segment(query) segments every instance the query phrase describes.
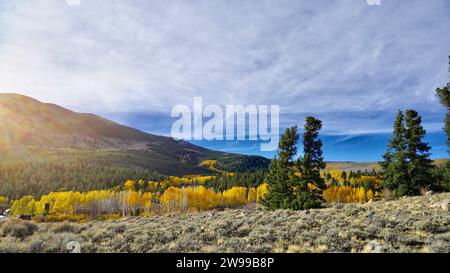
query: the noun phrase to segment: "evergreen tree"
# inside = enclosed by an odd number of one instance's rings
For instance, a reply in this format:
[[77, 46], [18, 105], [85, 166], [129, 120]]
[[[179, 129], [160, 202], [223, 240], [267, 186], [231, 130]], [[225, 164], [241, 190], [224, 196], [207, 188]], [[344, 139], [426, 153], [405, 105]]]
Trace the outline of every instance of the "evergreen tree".
[[[447, 86], [442, 88], [437, 88], [436, 90], [436, 94], [440, 100], [441, 104], [447, 108], [447, 111], [445, 119], [445, 124], [444, 131], [446, 132], [447, 136], [447, 144], [450, 149], [450, 89], [450, 83], [447, 83]], [[450, 55], [449, 57], [449, 66], [450, 64]], [[450, 154], [450, 150], [449, 148], [449, 152]], [[450, 67], [449, 70], [450, 72]]]
[[351, 179], [355, 177], [355, 173], [354, 175], [353, 170], [350, 170], [349, 174], [348, 179]]
[[404, 190], [401, 190], [401, 192], [397, 192], [398, 189], [404, 187], [403, 184], [408, 183], [409, 180], [407, 162], [405, 153], [406, 145], [405, 134], [404, 115], [402, 111], [398, 111], [397, 117], [394, 124], [394, 131], [393, 136], [390, 141], [388, 145], [388, 149], [387, 153], [383, 157], [384, 161], [379, 164], [382, 166], [383, 186], [386, 188], [392, 190], [395, 194], [402, 195]]
[[301, 177], [296, 177], [294, 183], [294, 191], [295, 199], [293, 205], [293, 209], [307, 209], [321, 207], [323, 199], [322, 198], [322, 190], [324, 189], [325, 183], [320, 174], [323, 169], [325, 169], [326, 165], [324, 161], [322, 149], [322, 143], [320, 139], [318, 139], [319, 133], [322, 127], [322, 122], [314, 117], [308, 116], [304, 127], [303, 142], [303, 157], [297, 160], [297, 166], [301, 172]]
[[291, 208], [291, 205], [293, 197], [292, 186], [290, 182], [294, 178], [293, 164], [292, 162], [293, 158], [297, 152], [297, 145], [299, 138], [296, 125], [294, 127], [286, 129], [285, 133], [281, 138], [279, 144], [277, 155], [271, 162], [269, 167], [269, 171], [267, 176], [267, 180], [269, 191], [263, 203], [268, 207], [272, 209], [287, 208]]
[[[447, 136], [447, 144], [450, 148], [450, 91], [448, 86], [443, 88], [438, 88], [436, 89], [436, 93], [440, 100], [441, 104], [445, 106], [447, 109], [447, 114], [446, 112], [444, 131], [446, 132]], [[450, 149], [449, 152], [450, 154]]]
[[433, 187], [432, 168], [433, 170], [432, 160], [428, 158], [431, 156], [430, 150], [431, 150], [430, 146], [421, 140], [427, 135], [425, 130], [421, 125], [421, 118], [415, 110], [407, 110], [405, 116], [406, 129], [405, 134], [407, 148], [406, 152], [406, 156], [409, 162], [408, 171], [410, 180], [408, 191], [404, 194], [413, 195], [418, 194], [421, 187]]
[[383, 185], [384, 187], [393, 191], [396, 196], [411, 195], [417, 195], [422, 187], [430, 187], [434, 186], [432, 175], [433, 164], [430, 158], [430, 148], [427, 143], [421, 142], [426, 133], [421, 124], [421, 118], [415, 110], [407, 110], [404, 116], [399, 110], [394, 126], [394, 134], [388, 145], [388, 150], [384, 157], [384, 161], [380, 163], [382, 167]]
[[344, 171], [342, 171], [341, 177], [344, 182], [347, 182], [347, 173]]
[[[439, 97], [441, 104], [447, 108], [447, 111], [445, 119], [445, 124], [444, 128], [443, 128], [447, 135], [447, 139], [448, 153], [450, 153], [450, 81], [446, 87], [436, 89], [436, 95]], [[450, 161], [447, 161], [445, 165], [435, 169], [433, 177], [435, 177], [436, 181], [440, 188], [445, 190], [450, 191]], [[450, 55], [449, 57], [449, 67], [450, 65]], [[450, 66], [449, 69], [450, 72]]]
[[[322, 204], [322, 191], [324, 187], [324, 181], [320, 174], [326, 165], [323, 159], [322, 147], [322, 143], [318, 138], [319, 132], [322, 126], [321, 120], [311, 117], [306, 117], [305, 131], [303, 137], [303, 156], [294, 163], [293, 159], [297, 152], [297, 144], [299, 139], [296, 126], [286, 130], [280, 141], [277, 155], [270, 165], [267, 177], [267, 182], [269, 186], [269, 191], [263, 203], [271, 209], [277, 209], [281, 208], [286, 209], [307, 209], [320, 207]], [[295, 175], [294, 169], [298, 169], [302, 175], [299, 176]]]
[[300, 168], [303, 179], [304, 177], [310, 183], [315, 185], [318, 189], [323, 189], [324, 185], [324, 181], [320, 174], [322, 170], [326, 167], [323, 156], [322, 147], [323, 146], [322, 141], [318, 138], [319, 132], [322, 127], [322, 122], [318, 119], [308, 116], [306, 119], [303, 138], [303, 148], [304, 152], [303, 157], [300, 161]]

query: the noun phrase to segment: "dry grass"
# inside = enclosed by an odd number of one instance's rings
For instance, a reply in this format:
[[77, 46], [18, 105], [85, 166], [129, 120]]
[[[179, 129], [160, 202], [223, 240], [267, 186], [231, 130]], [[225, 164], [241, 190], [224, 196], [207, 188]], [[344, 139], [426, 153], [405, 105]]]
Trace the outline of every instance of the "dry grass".
[[80, 242], [82, 252], [378, 252], [450, 252], [450, 213], [442, 208], [441, 203], [450, 201], [450, 193], [436, 195], [405, 198], [397, 200], [376, 202], [371, 204], [335, 204], [326, 209], [306, 211], [290, 211], [286, 210], [268, 211], [262, 208], [251, 208], [222, 211], [212, 211], [186, 215], [158, 216], [146, 218], [135, 218], [79, 224], [59, 223], [26, 224], [22, 222], [10, 221], [0, 222], [0, 252], [67, 252], [67, 242], [74, 241]]

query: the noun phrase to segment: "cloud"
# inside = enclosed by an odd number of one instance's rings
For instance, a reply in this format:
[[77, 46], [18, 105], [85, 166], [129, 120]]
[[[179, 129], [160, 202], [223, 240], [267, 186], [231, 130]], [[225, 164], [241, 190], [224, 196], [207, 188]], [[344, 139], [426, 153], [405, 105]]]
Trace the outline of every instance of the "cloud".
[[384, 0], [382, 6], [370, 6], [364, 1], [206, 1], [133, 1], [103, 0], [81, 1], [79, 5], [68, 5], [65, 0], [0, 1], [0, 91], [21, 93], [78, 110], [105, 114], [110, 116], [157, 115], [168, 114], [173, 106], [181, 103], [192, 105], [194, 96], [203, 96], [205, 104], [280, 104], [285, 124], [298, 123], [305, 114], [322, 116], [329, 133], [353, 133], [384, 132], [390, 128], [397, 108], [413, 107], [431, 117], [429, 128], [439, 128], [442, 110], [433, 94], [436, 87], [447, 82], [447, 57], [450, 52], [449, 17], [450, 4], [444, 0], [428, 2], [418, 1]]

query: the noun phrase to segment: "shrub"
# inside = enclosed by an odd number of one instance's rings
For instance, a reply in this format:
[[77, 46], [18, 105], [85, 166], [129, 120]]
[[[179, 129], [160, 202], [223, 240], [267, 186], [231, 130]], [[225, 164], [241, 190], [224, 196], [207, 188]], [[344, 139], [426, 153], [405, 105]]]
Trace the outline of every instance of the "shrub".
[[433, 176], [435, 180], [436, 178], [437, 184], [436, 188], [431, 190], [441, 190], [445, 191], [450, 192], [450, 163], [447, 163], [445, 166], [437, 167], [433, 170]]
[[323, 203], [319, 200], [321, 200], [315, 192], [305, 191], [301, 191], [303, 192], [299, 192], [296, 196], [296, 199], [293, 201], [292, 208], [296, 210], [307, 210], [315, 208], [321, 208]]
[[33, 217], [33, 220], [37, 222], [70, 222], [83, 223], [88, 221], [88, 216], [84, 214], [72, 215], [67, 215], [63, 214], [61, 215], [52, 215], [36, 217]]
[[22, 240], [34, 234], [34, 233], [37, 229], [37, 225], [33, 223], [24, 221], [12, 220], [9, 221], [2, 225], [0, 234], [5, 237], [6, 236], [11, 236]]
[[77, 227], [72, 224], [71, 224], [67, 222], [62, 222], [64, 223], [59, 223], [54, 225], [52, 229], [53, 232], [58, 233], [77, 233], [78, 231]]
[[390, 190], [386, 188], [383, 188], [382, 192], [382, 196], [383, 200], [393, 200], [394, 198], [394, 193]]

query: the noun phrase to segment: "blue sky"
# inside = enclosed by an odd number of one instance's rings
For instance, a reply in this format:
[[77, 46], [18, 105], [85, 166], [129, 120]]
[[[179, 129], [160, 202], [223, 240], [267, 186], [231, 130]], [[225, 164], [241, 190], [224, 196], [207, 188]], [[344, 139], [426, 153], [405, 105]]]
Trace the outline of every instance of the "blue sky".
[[[269, 1], [252, 0], [216, 1], [81, 0], [79, 5], [68, 5], [66, 0], [0, 0], [0, 92], [16, 92], [78, 111], [95, 113], [149, 132], [167, 135], [174, 120], [170, 118], [170, 110], [177, 104], [191, 105], [194, 96], [201, 96], [206, 104], [278, 104], [281, 108], [281, 128], [296, 124], [301, 126], [306, 115], [318, 116], [324, 123], [325, 157], [330, 160], [378, 160], [384, 149], [397, 109], [415, 108], [422, 114], [435, 157], [446, 157], [445, 137], [442, 133], [444, 110], [434, 96], [434, 90], [449, 81], [447, 57], [450, 53], [450, 2], [446, 0], [382, 0], [382, 6], [369, 6], [365, 0]], [[258, 153], [253, 143], [202, 143], [206, 147], [242, 153]]]

